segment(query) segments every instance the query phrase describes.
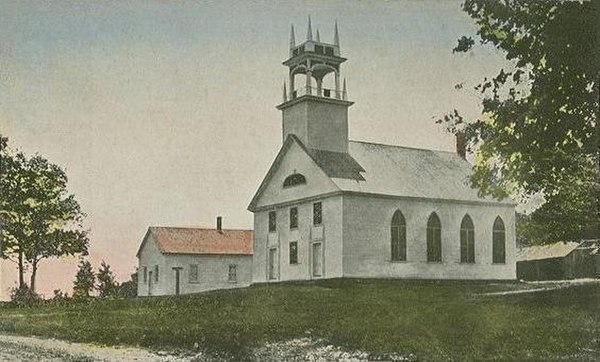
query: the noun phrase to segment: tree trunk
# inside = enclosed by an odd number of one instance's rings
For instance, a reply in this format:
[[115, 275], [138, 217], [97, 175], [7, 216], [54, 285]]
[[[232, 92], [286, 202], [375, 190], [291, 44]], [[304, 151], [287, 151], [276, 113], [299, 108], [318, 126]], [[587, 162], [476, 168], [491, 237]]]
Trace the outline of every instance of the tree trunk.
[[[598, 99], [598, 107], [596, 115], [595, 124], [596, 138], [595, 136], [596, 148], [595, 160], [596, 166], [596, 178], [594, 188], [596, 203], [596, 213], [597, 219], [595, 220], [600, 220], [600, 123], [600, 70], [597, 75], [597, 80], [595, 85]], [[600, 223], [598, 223], [596, 230], [596, 238], [600, 238]]]
[[30, 290], [33, 292], [35, 292], [35, 282], [37, 270], [38, 262], [37, 260], [33, 260], [32, 263], [32, 271], [30, 279]]
[[25, 285], [24, 276], [24, 272], [23, 253], [20, 251], [19, 250], [18, 257], [18, 263], [19, 283], [19, 289], [23, 288], [27, 285]]

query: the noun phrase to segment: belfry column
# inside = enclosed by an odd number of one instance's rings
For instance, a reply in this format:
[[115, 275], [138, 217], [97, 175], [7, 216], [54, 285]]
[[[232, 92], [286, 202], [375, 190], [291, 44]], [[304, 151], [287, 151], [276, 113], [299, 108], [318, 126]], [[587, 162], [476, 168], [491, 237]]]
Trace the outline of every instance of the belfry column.
[[[290, 90], [290, 94], [293, 94], [295, 89], [294, 76], [293, 72], [290, 69], [289, 80]], [[293, 98], [293, 97], [294, 96], [290, 97]]]
[[309, 58], [307, 61], [306, 80], [306, 94], [311, 95], [312, 93], [311, 85], [312, 81], [311, 79], [312, 77], [311, 62]]
[[317, 94], [318, 96], [322, 96], [322, 78], [318, 78], [317, 80], [316, 78], [317, 88]]
[[335, 89], [336, 99], [341, 99], [340, 92], [340, 85], [339, 72], [336, 71], [335, 74]]

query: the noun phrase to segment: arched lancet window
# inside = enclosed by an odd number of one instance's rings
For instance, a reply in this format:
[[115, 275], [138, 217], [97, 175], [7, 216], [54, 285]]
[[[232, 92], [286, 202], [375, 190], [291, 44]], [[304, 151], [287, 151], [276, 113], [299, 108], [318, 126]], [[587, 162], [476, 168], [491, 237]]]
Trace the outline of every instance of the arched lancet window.
[[495, 220], [493, 227], [493, 263], [505, 263], [505, 249], [506, 237], [504, 221], [498, 216]]
[[461, 263], [475, 263], [475, 253], [474, 226], [472, 220], [469, 215], [465, 215], [462, 221], [460, 231], [460, 239]]
[[392, 218], [391, 225], [391, 261], [406, 261], [406, 226], [405, 219], [402, 213], [398, 209], [394, 214]]
[[298, 173], [295, 173], [289, 176], [284, 180], [283, 187], [289, 187], [298, 185], [302, 184], [306, 184], [306, 179], [303, 175]]
[[439, 218], [436, 213], [432, 213], [428, 219], [427, 228], [427, 262], [441, 262], [442, 260], [441, 228], [441, 223]]

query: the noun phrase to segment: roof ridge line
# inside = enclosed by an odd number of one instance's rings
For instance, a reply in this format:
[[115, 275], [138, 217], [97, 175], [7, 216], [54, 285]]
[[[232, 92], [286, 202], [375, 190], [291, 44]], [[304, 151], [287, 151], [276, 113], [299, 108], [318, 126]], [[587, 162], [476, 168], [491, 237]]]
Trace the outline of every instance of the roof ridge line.
[[[185, 229], [206, 230], [211, 230], [218, 231], [216, 228], [212, 227], [205, 227], [185, 226], [149, 226], [149, 228], [162, 228], [181, 229]], [[229, 228], [228, 228], [222, 228], [221, 231], [255, 231], [252, 229]]]
[[414, 147], [398, 145], [389, 144], [378, 142], [373, 142], [358, 140], [349, 140], [349, 142], [359, 143], [366, 144], [370, 144], [380, 146], [409, 149], [426, 151], [437, 152], [441, 152], [453, 154], [457, 153], [453, 151], [442, 150], [438, 150], [423, 148]]

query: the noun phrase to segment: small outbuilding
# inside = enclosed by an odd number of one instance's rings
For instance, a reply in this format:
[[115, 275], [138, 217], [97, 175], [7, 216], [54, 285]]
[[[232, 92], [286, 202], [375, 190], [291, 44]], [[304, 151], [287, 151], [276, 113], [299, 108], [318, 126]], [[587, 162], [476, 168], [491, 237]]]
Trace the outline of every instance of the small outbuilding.
[[174, 295], [196, 293], [211, 290], [244, 287], [250, 285], [252, 280], [253, 230], [234, 230], [221, 228], [221, 219], [219, 216], [216, 229], [176, 227], [149, 227], [137, 253], [139, 263], [138, 274], [138, 296], [165, 295]]
[[555, 280], [589, 278], [595, 278], [600, 277], [600, 240], [585, 240], [580, 242], [561, 242], [545, 245], [539, 245], [521, 248], [517, 252], [517, 277], [522, 280]]

